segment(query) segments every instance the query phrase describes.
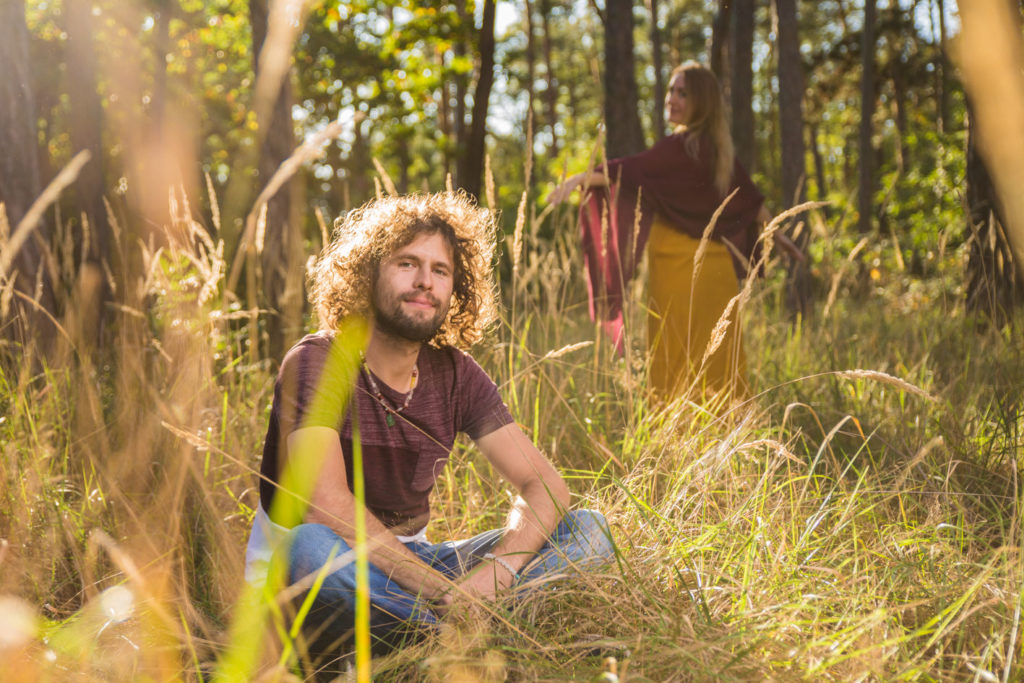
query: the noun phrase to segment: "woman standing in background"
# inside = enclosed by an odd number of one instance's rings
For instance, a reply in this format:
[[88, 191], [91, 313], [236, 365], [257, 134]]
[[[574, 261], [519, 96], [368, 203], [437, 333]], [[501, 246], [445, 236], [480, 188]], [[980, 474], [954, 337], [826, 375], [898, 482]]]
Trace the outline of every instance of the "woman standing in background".
[[[610, 161], [593, 171], [570, 177], [551, 194], [551, 202], [563, 201], [578, 186], [603, 189], [586, 193], [581, 210], [582, 238], [592, 317], [600, 320], [622, 349], [622, 290], [631, 277], [646, 245], [650, 272], [648, 329], [649, 387], [658, 400], [667, 400], [681, 396], [694, 399], [728, 396], [741, 399], [748, 391], [738, 311], [733, 306], [725, 333], [714, 352], [705, 360], [716, 324], [739, 289], [738, 283], [758, 256], [760, 231], [770, 216], [763, 205], [764, 198], [735, 157], [720, 87], [712, 71], [695, 62], [688, 62], [673, 70], [664, 106], [675, 131], [644, 152]], [[799, 250], [781, 234], [775, 237], [791, 255], [801, 258]], [[709, 239], [701, 250], [701, 238], [710, 226]]]

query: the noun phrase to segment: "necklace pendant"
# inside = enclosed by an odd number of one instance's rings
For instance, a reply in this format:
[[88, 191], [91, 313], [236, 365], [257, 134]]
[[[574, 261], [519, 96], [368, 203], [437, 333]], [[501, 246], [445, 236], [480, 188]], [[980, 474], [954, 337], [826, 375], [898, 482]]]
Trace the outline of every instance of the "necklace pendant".
[[393, 415], [391, 411], [386, 411], [386, 423], [388, 427], [393, 427], [395, 424], [395, 420]]

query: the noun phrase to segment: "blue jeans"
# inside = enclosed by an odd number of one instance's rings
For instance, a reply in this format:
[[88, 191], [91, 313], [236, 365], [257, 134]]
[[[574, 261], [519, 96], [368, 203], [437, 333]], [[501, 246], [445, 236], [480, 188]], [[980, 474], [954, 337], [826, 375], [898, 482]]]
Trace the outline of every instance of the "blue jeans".
[[[522, 571], [516, 586], [558, 573], [572, 572], [608, 563], [614, 552], [611, 536], [603, 516], [592, 510], [569, 511], [544, 545]], [[371, 563], [369, 567], [370, 613], [370, 628], [375, 651], [382, 652], [431, 631], [438, 621], [429, 602], [420, 596], [409, 593]], [[354, 561], [326, 576], [301, 627], [311, 651], [322, 652], [333, 650], [349, 638], [354, 627], [356, 574]], [[289, 548], [288, 579], [292, 583], [320, 570], [325, 564], [350, 550], [350, 546], [329, 528], [319, 524], [304, 524], [293, 528], [284, 547]], [[415, 541], [405, 545], [423, 561], [452, 580], [466, 573], [494, 548], [505, 529], [495, 529], [461, 541], [450, 541], [437, 544]], [[296, 599], [296, 605], [307, 598], [308, 591]]]

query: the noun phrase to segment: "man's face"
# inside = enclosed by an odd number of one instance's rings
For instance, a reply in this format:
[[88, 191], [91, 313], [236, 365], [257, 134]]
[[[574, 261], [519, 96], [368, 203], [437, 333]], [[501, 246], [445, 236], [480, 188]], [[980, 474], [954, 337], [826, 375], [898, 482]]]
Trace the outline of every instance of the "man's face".
[[432, 339], [446, 318], [450, 306], [453, 291], [454, 271], [452, 250], [441, 233], [424, 234], [419, 235], [380, 263], [377, 281], [372, 302], [375, 327], [392, 336], [411, 341], [423, 343]]

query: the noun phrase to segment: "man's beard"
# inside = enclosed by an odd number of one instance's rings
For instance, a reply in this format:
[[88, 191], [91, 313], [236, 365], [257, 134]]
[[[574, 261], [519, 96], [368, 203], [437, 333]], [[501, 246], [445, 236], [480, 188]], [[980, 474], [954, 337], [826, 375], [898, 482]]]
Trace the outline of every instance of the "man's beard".
[[[379, 285], [372, 303], [375, 328], [392, 337], [418, 343], [426, 343], [433, 339], [445, 321], [449, 308], [446, 302], [441, 302], [430, 293], [411, 292], [401, 296], [382, 295]], [[434, 316], [426, 319], [418, 319], [406, 314], [402, 307], [402, 301], [425, 296], [436, 305]]]

